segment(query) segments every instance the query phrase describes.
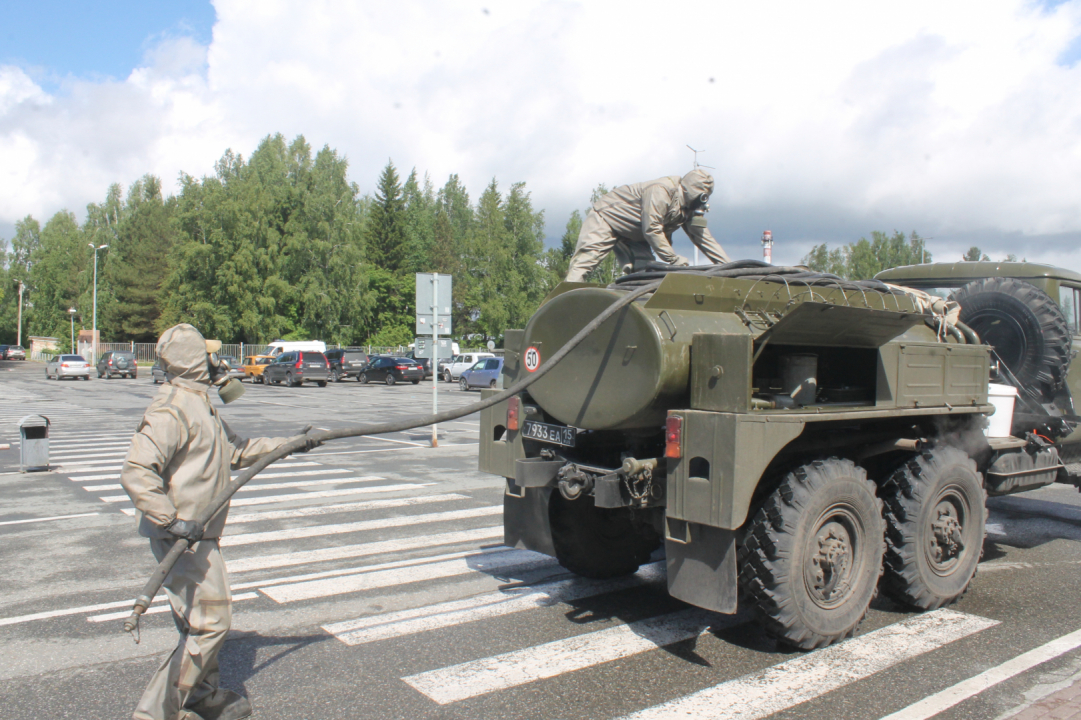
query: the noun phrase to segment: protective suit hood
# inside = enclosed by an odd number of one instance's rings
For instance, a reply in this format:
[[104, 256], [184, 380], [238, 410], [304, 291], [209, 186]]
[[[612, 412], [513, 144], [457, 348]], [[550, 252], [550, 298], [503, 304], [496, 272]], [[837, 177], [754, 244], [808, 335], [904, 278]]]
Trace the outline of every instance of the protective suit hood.
[[207, 361], [207, 342], [198, 330], [189, 324], [179, 324], [164, 332], [157, 345], [157, 355], [163, 364], [166, 372], [172, 376], [171, 383], [194, 389], [205, 391], [211, 387], [211, 381]]
[[683, 206], [688, 209], [702, 204], [701, 199], [702, 195], [708, 196], [712, 194], [714, 187], [714, 179], [709, 173], [699, 167], [684, 175], [680, 182], [684, 199]]

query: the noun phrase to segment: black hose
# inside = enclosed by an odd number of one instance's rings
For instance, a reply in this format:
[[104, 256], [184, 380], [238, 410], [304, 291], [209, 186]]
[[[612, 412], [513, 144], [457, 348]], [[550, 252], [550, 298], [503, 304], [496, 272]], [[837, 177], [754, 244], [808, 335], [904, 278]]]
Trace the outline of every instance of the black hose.
[[[260, 459], [227, 485], [195, 519], [201, 526], [205, 526], [229, 501], [233, 495], [256, 475], [272, 463], [306, 446], [310, 437], [322, 441], [396, 432], [449, 421], [475, 413], [504, 401], [520, 393], [544, 376], [572, 350], [609, 318], [638, 298], [654, 290], [660, 285], [660, 280], [637, 288], [615, 302], [591, 321], [533, 373], [498, 394], [464, 407], [431, 415], [410, 418], [393, 422], [364, 425], [317, 432], [302, 436], [283, 445]], [[138, 626], [139, 617], [145, 612], [180, 556], [195, 542], [179, 538], [151, 576], [134, 603], [132, 614], [124, 621], [124, 630], [133, 634]]]
[[757, 260], [740, 260], [719, 265], [703, 266], [675, 266], [658, 263], [648, 263], [644, 270], [619, 277], [609, 287], [623, 289], [629, 287], [636, 287], [663, 279], [668, 275], [674, 273], [687, 274], [713, 278], [754, 278], [771, 280], [820, 287], [830, 287], [857, 292], [874, 292], [896, 295], [904, 295], [904, 291], [877, 280], [850, 281], [830, 273], [812, 271], [805, 267], [776, 266]]

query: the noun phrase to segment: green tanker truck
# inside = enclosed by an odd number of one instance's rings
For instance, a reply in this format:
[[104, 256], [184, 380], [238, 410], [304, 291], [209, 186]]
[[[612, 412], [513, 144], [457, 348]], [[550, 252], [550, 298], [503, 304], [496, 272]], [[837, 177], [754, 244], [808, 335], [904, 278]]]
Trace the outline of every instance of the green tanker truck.
[[[954, 601], [964, 594], [981, 556], [988, 494], [1019, 492], [1060, 480], [1077, 480], [1063, 468], [1058, 447], [1077, 425], [1067, 385], [1053, 378], [1037, 394], [1022, 386], [1009, 367], [941, 298], [877, 281], [855, 283], [797, 268], [774, 268], [752, 260], [705, 268], [659, 269], [625, 276], [609, 286], [565, 282], [552, 291], [524, 329], [505, 333], [504, 387], [528, 377], [602, 311], [650, 282], [657, 286], [616, 313], [526, 391], [481, 412], [480, 470], [505, 478], [504, 543], [554, 556], [569, 571], [595, 579], [632, 573], [663, 544], [669, 593], [689, 604], [733, 614], [740, 602], [752, 604], [769, 632], [799, 649], [824, 646], [854, 633], [877, 589], [912, 608], [932, 609]], [[987, 432], [988, 416], [1014, 399], [1020, 420], [1005, 431]]]

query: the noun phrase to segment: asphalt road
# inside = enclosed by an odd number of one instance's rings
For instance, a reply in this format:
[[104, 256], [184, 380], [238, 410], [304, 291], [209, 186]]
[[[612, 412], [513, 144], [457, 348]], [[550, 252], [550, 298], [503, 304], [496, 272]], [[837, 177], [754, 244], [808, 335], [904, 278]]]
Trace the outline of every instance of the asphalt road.
[[[439, 448], [429, 448], [430, 430], [338, 442], [271, 466], [235, 499], [223, 545], [235, 594], [234, 628], [221, 658], [223, 684], [250, 695], [262, 719], [401, 718], [807, 718], [879, 718], [902, 711], [897, 717], [998, 718], [1081, 672], [1081, 635], [1037, 656], [1022, 655], [1081, 629], [1081, 496], [1074, 487], [1058, 485], [992, 503], [982, 568], [966, 597], [948, 610], [919, 615], [877, 598], [857, 638], [827, 650], [800, 654], [781, 649], [744, 613], [728, 616], [700, 612], [666, 596], [662, 562], [645, 567], [634, 577], [601, 583], [575, 579], [546, 556], [501, 548], [501, 482], [476, 470], [478, 422], [475, 415], [440, 427]], [[166, 606], [159, 600], [144, 620], [138, 646], [120, 629], [133, 597], [155, 565], [144, 540], [135, 535], [132, 507], [117, 482], [131, 432], [156, 389], [147, 373], [138, 380], [45, 381], [41, 364], [0, 362], [0, 443], [13, 443], [0, 459], [0, 718], [127, 718], [150, 675], [177, 638]], [[308, 423], [325, 428], [423, 413], [431, 408], [431, 385], [364, 386], [350, 382], [322, 388], [255, 387], [221, 413], [241, 435], [291, 435]], [[17, 421], [34, 412], [52, 420], [50, 443], [55, 472], [18, 473]], [[480, 397], [441, 383], [440, 408], [466, 405]]]

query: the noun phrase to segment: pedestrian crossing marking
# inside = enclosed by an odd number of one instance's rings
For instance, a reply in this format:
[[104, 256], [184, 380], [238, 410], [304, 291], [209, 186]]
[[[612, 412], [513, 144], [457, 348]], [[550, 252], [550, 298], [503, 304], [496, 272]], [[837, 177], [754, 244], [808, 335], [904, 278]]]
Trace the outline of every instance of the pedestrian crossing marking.
[[449, 627], [505, 615], [569, 602], [646, 584], [663, 582], [666, 576], [663, 561], [643, 566], [636, 574], [609, 580], [593, 580], [579, 577], [479, 595], [475, 597], [324, 625], [324, 629], [346, 644], [352, 646]]
[[693, 608], [602, 630], [402, 678], [409, 685], [439, 704], [447, 704], [594, 666], [694, 638], [710, 629], [711, 625], [728, 626], [744, 622], [749, 618], [741, 616], [721, 616], [697, 608]]
[[226, 561], [227, 568], [230, 573], [237, 573], [346, 559], [448, 545], [471, 543], [503, 537], [502, 525], [430, 535], [323, 548], [270, 555], [262, 555]]
[[756, 720], [793, 707], [903, 662], [999, 624], [997, 621], [952, 610], [941, 609], [910, 618], [864, 635], [653, 707], [626, 716], [626, 720], [684, 720], [689, 717], [708, 717], [712, 720]]
[[483, 517], [502, 514], [502, 505], [441, 512], [374, 519], [346, 523], [315, 525], [303, 527], [225, 536], [221, 541], [221, 545], [231, 547], [258, 543], [273, 542], [356, 532], [395, 527], [400, 527]]
[[512, 567], [521, 572], [546, 567], [557, 566], [554, 559], [527, 551], [511, 551], [488, 556], [427, 564], [404, 568], [358, 574], [279, 586], [261, 587], [261, 593], [281, 604], [327, 597], [375, 589], [459, 576], [478, 571], [491, 571]]

